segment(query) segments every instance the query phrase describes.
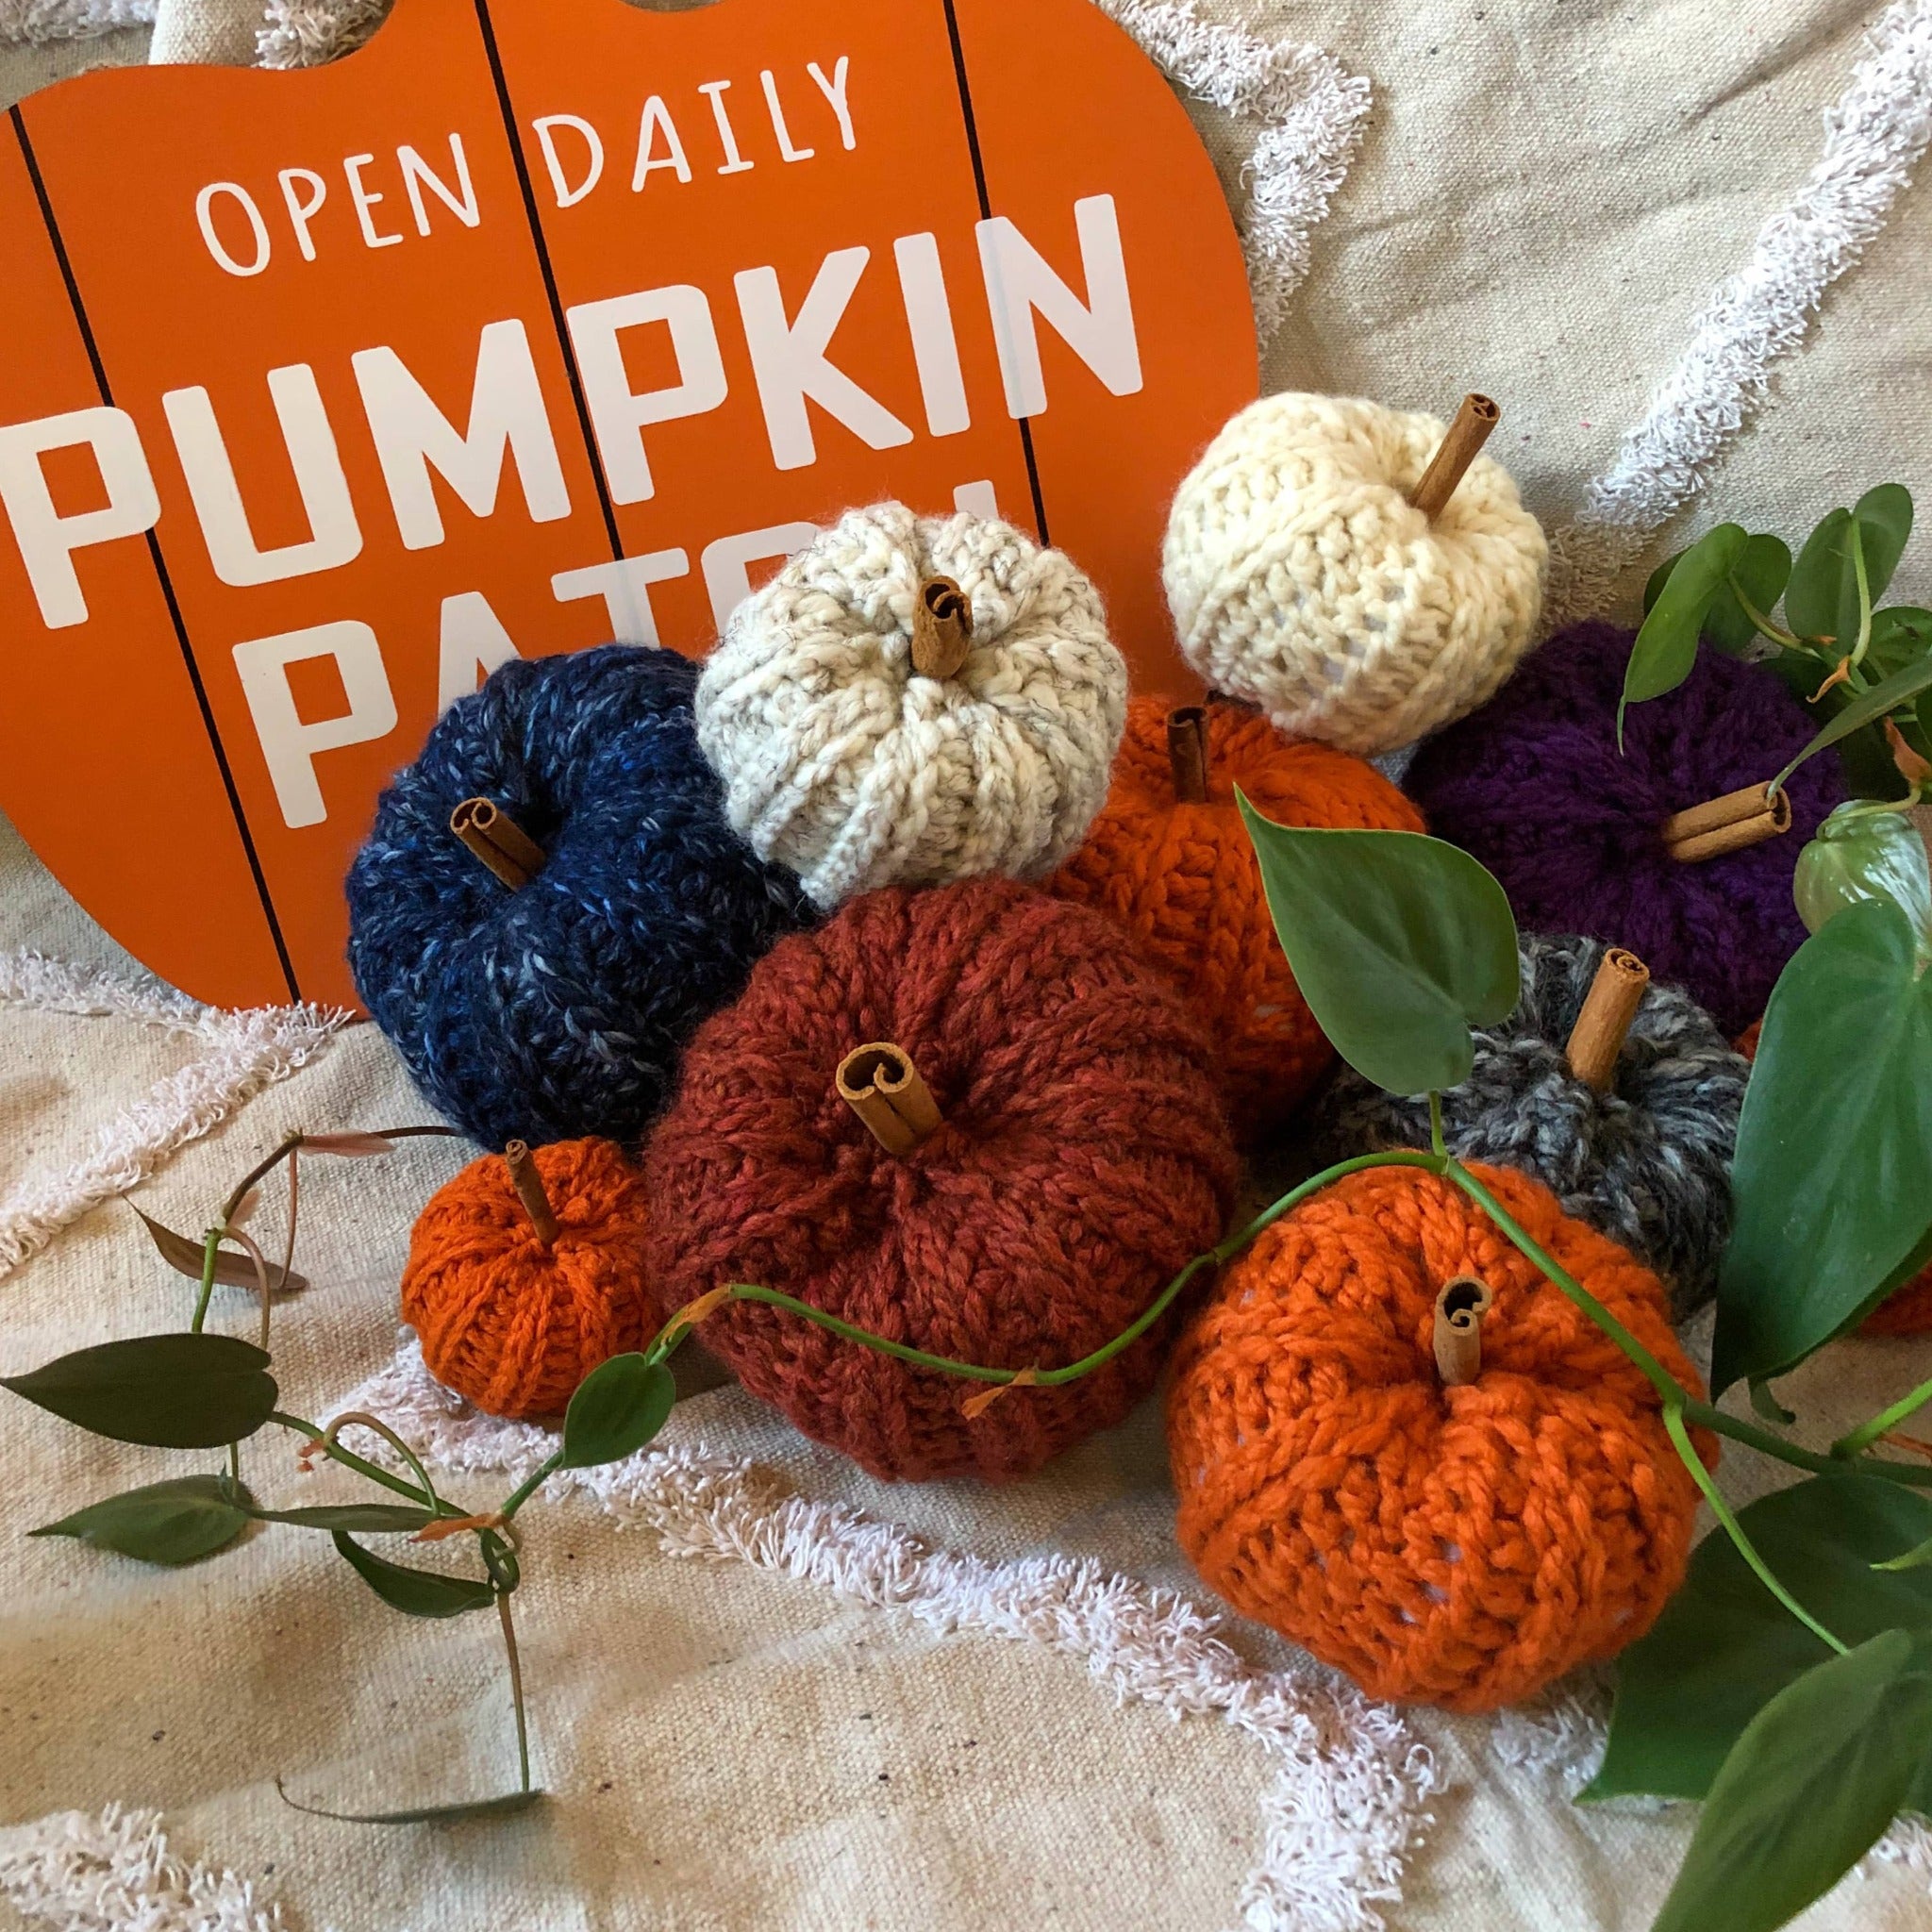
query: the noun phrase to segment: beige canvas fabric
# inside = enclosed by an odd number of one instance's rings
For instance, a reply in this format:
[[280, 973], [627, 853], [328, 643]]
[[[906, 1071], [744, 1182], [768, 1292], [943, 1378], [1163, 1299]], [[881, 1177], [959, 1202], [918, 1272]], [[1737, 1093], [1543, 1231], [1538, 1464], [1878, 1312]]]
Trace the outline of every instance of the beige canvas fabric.
[[[807, 1445], [728, 1387], [680, 1407], [665, 1457], [613, 1499], [586, 1492], [532, 1506], [520, 1619], [544, 1809], [505, 1825], [374, 1833], [300, 1816], [274, 1793], [355, 1809], [500, 1790], [513, 1764], [497, 1637], [489, 1618], [410, 1624], [379, 1606], [319, 1541], [275, 1529], [187, 1574], [158, 1574], [25, 1531], [99, 1495], [194, 1463], [97, 1443], [9, 1400], [0, 1403], [0, 1924], [252, 1927], [273, 1901], [299, 1932], [485, 1927], [1068, 1927], [1390, 1926], [1396, 1932], [1641, 1932], [1689, 1839], [1688, 1815], [1583, 1812], [1568, 1804], [1594, 1693], [1497, 1724], [1376, 1716], [1252, 1627], [1228, 1628], [1240, 1669], [1307, 1722], [1298, 1765], [1210, 1701], [1175, 1721], [1213, 1659], [1152, 1591], [1212, 1607], [1175, 1552], [1156, 1415], [1148, 1410], [1020, 1491], [882, 1489]], [[1547, 522], [1570, 520], [1683, 350], [1699, 309], [1804, 181], [1876, 9], [1825, 0], [1713, 15], [1702, 6], [1496, 0], [1462, 12], [1324, 0], [1203, 0], [1204, 18], [1323, 47], [1375, 89], [1366, 138], [1311, 244], [1313, 267], [1266, 359], [1267, 380], [1437, 408], [1480, 386], [1507, 411], [1499, 449]], [[1849, 275], [1671, 540], [1727, 515], [1795, 531], [1874, 480], [1922, 480], [1928, 424], [1928, 190], [1922, 180]], [[321, 1420], [375, 1375], [382, 1399], [418, 1400], [395, 1363], [395, 1286], [411, 1217], [460, 1154], [421, 1142], [384, 1161], [308, 1164], [303, 1263], [315, 1285], [276, 1315], [284, 1399]], [[0, 1192], [88, 1159], [98, 1130], [195, 1064], [207, 1042], [135, 1020], [0, 1004]], [[100, 1206], [0, 1278], [0, 1371], [184, 1319], [191, 1285], [159, 1267], [126, 1206]], [[237, 1175], [290, 1127], [373, 1127], [427, 1117], [379, 1039], [355, 1027], [156, 1167], [135, 1198], [161, 1221], [195, 1230]], [[134, 969], [0, 826], [0, 957], [23, 947], [135, 981]], [[1790, 1389], [1821, 1439], [1932, 1371], [1932, 1345], [1850, 1343]], [[108, 1803], [159, 1809], [173, 1848], [125, 1897], [76, 1856], [58, 1858], [44, 1819], [72, 1807], [91, 1830]], [[1855, 1877], [1802, 1922], [1814, 1932], [1932, 1926], [1932, 1857]], [[249, 59], [266, 10], [229, 0], [159, 0], [154, 58]], [[0, 96], [140, 45], [132, 37], [0, 53]], [[249, 1451], [248, 1476], [276, 1502], [338, 1494], [269, 1441]], [[1239, 207], [1254, 125], [1205, 108], [1197, 115]], [[1060, 1616], [1038, 1614], [1042, 1558], [1091, 1559], [1107, 1612], [1073, 1585]], [[477, 1468], [447, 1477], [450, 1493], [488, 1506], [515, 1478]], [[453, 1454], [514, 1460], [520, 1445], [456, 1428]], [[281, 13], [326, 46], [329, 0]], [[1364, 1846], [1393, 1850], [1400, 1901], [1373, 1859], [1335, 1872]], [[1742, 1501], [1768, 1474], [1733, 1455], [1724, 1481]], [[252, 1333], [246, 1305], [225, 1295], [219, 1324]], [[667, 1540], [734, 1547], [709, 1558], [668, 1555]], [[1626, 603], [1641, 581], [1641, 555], [1617, 578]]]

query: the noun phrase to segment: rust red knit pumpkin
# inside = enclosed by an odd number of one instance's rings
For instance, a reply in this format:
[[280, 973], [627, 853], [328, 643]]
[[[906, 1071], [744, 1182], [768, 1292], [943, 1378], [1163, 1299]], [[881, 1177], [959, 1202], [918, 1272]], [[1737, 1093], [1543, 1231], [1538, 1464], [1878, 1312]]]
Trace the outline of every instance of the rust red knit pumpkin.
[[639, 1169], [612, 1141], [589, 1138], [539, 1148], [531, 1156], [559, 1228], [552, 1245], [541, 1241], [502, 1156], [488, 1155], [464, 1169], [434, 1194], [415, 1224], [401, 1288], [403, 1318], [419, 1335], [426, 1366], [438, 1380], [489, 1413], [522, 1419], [561, 1414], [583, 1376], [611, 1356], [641, 1348], [654, 1330], [643, 1275], [645, 1195]]
[[[1451, 1183], [1415, 1169], [1371, 1169], [1334, 1185], [1269, 1229], [1228, 1271], [1179, 1345], [1167, 1409], [1180, 1541], [1208, 1582], [1238, 1608], [1308, 1649], [1376, 1696], [1474, 1711], [1516, 1701], [1581, 1662], [1613, 1654], [1647, 1630], [1684, 1575], [1699, 1493], [1670, 1442], [1654, 1391], [1624, 1355]], [[1658, 1279], [1600, 1233], [1564, 1216], [1544, 1186], [1507, 1169], [1475, 1168], [1505, 1208], [1691, 1391], [1699, 1385], [1674, 1337]], [[1431, 1348], [1437, 1294], [1460, 1274], [1478, 1275], [1495, 1293], [1482, 1330], [1480, 1374], [1465, 1387], [1443, 1387]], [[1702, 1437], [1699, 1451], [1715, 1463], [1715, 1439]]]
[[[1205, 1042], [1170, 987], [1100, 915], [999, 878], [921, 891], [886, 890], [853, 900], [821, 930], [782, 941], [755, 970], [744, 996], [700, 1029], [688, 1052], [678, 1097], [647, 1143], [652, 1282], [666, 1309], [731, 1281], [775, 1287], [881, 1335], [947, 1357], [1013, 1369], [1071, 1364], [1127, 1327], [1188, 1259], [1221, 1238], [1237, 1165]], [[709, 1316], [701, 1335], [752, 1392], [776, 1405], [803, 1430], [886, 1478], [1021, 1477], [1093, 1431], [1119, 1422], [1154, 1382], [1162, 1336], [1149, 1336], [1095, 1374], [1062, 1388], [1017, 1387], [970, 1421], [961, 1405], [978, 1385], [905, 1365], [770, 1307], [732, 1303]], [[910, 1057], [944, 1121], [903, 1158], [887, 1153], [834, 1089], [839, 1064], [856, 1046], [891, 1041]]]
[[1057, 895], [1095, 907], [1121, 924], [1174, 980], [1214, 1041], [1225, 1071], [1230, 1113], [1239, 1136], [1249, 1140], [1282, 1123], [1332, 1064], [1332, 1052], [1297, 988], [1275, 933], [1257, 860], [1235, 797], [1238, 787], [1266, 818], [1293, 826], [1424, 829], [1417, 809], [1372, 766], [1327, 746], [1287, 740], [1257, 714], [1223, 702], [1206, 707], [1206, 802], [1178, 799], [1168, 746], [1167, 700], [1133, 700], [1107, 805], [1081, 848], [1047, 884]]

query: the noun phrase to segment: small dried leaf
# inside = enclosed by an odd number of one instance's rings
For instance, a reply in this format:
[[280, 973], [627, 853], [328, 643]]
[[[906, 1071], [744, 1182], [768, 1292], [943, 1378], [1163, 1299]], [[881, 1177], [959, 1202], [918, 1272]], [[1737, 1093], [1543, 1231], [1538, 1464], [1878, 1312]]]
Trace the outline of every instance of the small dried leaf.
[[1916, 785], [1932, 776], [1932, 764], [1910, 746], [1892, 719], [1887, 718], [1885, 722], [1886, 737], [1895, 763], [1907, 783]]
[[964, 1399], [960, 1406], [962, 1417], [970, 1421], [978, 1419], [994, 1404], [1015, 1389], [1035, 1385], [1038, 1379], [1037, 1371], [1030, 1367], [1019, 1371], [1009, 1382], [984, 1388]]
[[541, 1790], [523, 1790], [486, 1800], [401, 1810], [379, 1814], [347, 1814], [305, 1805], [290, 1797], [278, 1777], [275, 1787], [285, 1805], [305, 1814], [342, 1823], [376, 1825], [454, 1823], [464, 1820], [514, 1815], [534, 1806], [545, 1795]]
[[[203, 1274], [205, 1252], [203, 1242], [190, 1239], [159, 1224], [136, 1208], [161, 1257], [179, 1273], [198, 1282]], [[246, 1256], [225, 1250], [218, 1253], [214, 1277], [217, 1284], [257, 1290], [257, 1279], [253, 1263]], [[308, 1279], [294, 1271], [285, 1275], [279, 1266], [271, 1265], [268, 1272], [272, 1294], [299, 1293], [308, 1287]]]
[[226, 1224], [230, 1230], [240, 1228], [251, 1219], [259, 1207], [261, 1196], [259, 1185], [250, 1189], [227, 1218]]
[[732, 1299], [733, 1290], [728, 1284], [708, 1291], [676, 1310], [665, 1324], [660, 1338], [668, 1342], [675, 1340], [686, 1331], [698, 1325], [719, 1307]]
[[410, 1540], [415, 1543], [432, 1543], [441, 1541], [453, 1536], [477, 1530], [503, 1527], [504, 1519], [499, 1511], [458, 1518], [436, 1518], [425, 1524]]
[[386, 1155], [394, 1151], [395, 1141], [380, 1135], [363, 1132], [343, 1132], [319, 1135], [302, 1135], [298, 1147], [304, 1152], [358, 1158]]

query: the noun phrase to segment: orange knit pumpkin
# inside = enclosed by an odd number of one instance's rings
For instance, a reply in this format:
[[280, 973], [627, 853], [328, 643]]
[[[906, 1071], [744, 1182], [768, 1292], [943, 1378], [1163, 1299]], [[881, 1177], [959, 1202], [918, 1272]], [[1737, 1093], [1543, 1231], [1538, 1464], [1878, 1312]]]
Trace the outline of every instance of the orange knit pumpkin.
[[[1308, 1649], [1378, 1697], [1478, 1711], [1521, 1699], [1581, 1662], [1609, 1656], [1646, 1631], [1684, 1575], [1699, 1492], [1672, 1446], [1652, 1388], [1614, 1345], [1450, 1182], [1410, 1168], [1368, 1170], [1339, 1182], [1274, 1225], [1229, 1270], [1180, 1344], [1166, 1414], [1181, 1543], [1207, 1581], [1239, 1609]], [[1658, 1279], [1604, 1235], [1565, 1216], [1546, 1187], [1511, 1170], [1474, 1168], [1510, 1213], [1693, 1392], [1700, 1387], [1673, 1333]], [[1457, 1274], [1478, 1275], [1495, 1293], [1482, 1330], [1480, 1374], [1466, 1387], [1443, 1387], [1432, 1349], [1436, 1295]], [[1714, 1464], [1716, 1441], [1704, 1436], [1699, 1452]]]
[[521, 1419], [561, 1414], [581, 1380], [605, 1359], [643, 1346], [655, 1325], [644, 1280], [645, 1196], [640, 1174], [614, 1141], [592, 1138], [536, 1149], [531, 1157], [559, 1227], [555, 1242], [545, 1247], [516, 1191], [505, 1158], [489, 1154], [464, 1169], [433, 1196], [415, 1224], [401, 1286], [402, 1314], [421, 1339], [425, 1363], [436, 1379], [489, 1413]]
[[1286, 740], [1260, 716], [1222, 701], [1207, 706], [1206, 803], [1178, 800], [1168, 747], [1166, 700], [1133, 699], [1107, 805], [1081, 847], [1046, 886], [1058, 896], [1092, 905], [1123, 925], [1179, 987], [1220, 1053], [1229, 1111], [1239, 1135], [1251, 1140], [1281, 1123], [1324, 1075], [1334, 1056], [1293, 980], [1273, 924], [1257, 860], [1234, 795], [1238, 786], [1262, 815], [1289, 825], [1422, 830], [1422, 817], [1401, 792], [1366, 763], [1326, 746]]
[[[1932, 1333], [1932, 1263], [1901, 1286], [1863, 1321], [1858, 1333], [1874, 1337], [1912, 1337]], [[1764, 1022], [1760, 1018], [1735, 1042], [1737, 1050], [1748, 1060], [1755, 1060]]]

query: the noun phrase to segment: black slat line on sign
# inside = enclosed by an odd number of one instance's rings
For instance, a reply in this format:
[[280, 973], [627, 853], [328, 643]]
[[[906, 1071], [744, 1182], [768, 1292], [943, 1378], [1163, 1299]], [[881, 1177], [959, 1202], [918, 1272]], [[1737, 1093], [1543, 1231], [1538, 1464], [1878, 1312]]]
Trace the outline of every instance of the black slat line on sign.
[[490, 12], [485, 0], [475, 0], [475, 10], [558, 342], [587, 452], [613, 560], [623, 558], [623, 544], [575, 350], [571, 340], [553, 265], [541, 223], [533, 181], [528, 169]]
[[[982, 220], [992, 219], [982, 154], [961, 37], [954, 0], [942, 0], [948, 29], [956, 76]], [[1041, 543], [1049, 543], [1051, 539], [1029, 422], [1022, 417], [1017, 421]]]
[[[302, 994], [240, 794], [157, 534], [151, 527], [145, 540], [286, 984], [291, 1001], [300, 1002]], [[112, 392], [76, 279], [20, 108], [16, 104], [8, 112], [47, 236], [67, 291], [71, 308], [92, 366], [103, 407], [115, 408]]]

